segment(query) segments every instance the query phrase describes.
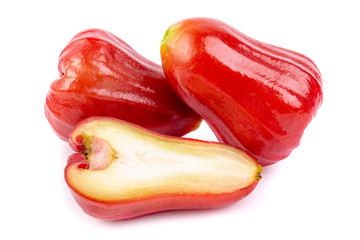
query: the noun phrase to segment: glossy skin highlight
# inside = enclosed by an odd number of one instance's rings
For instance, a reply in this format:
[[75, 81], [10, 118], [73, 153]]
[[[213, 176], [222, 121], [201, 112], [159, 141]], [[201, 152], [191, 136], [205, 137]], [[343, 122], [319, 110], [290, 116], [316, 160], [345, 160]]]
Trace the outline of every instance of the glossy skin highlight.
[[269, 165], [287, 157], [299, 144], [303, 133], [306, 127], [315, 115], [323, 100], [321, 75], [318, 69], [312, 61], [304, 55], [288, 50], [254, 40], [228, 25], [215, 19], [201, 18], [195, 18], [181, 21], [171, 26], [165, 35], [161, 48], [162, 65], [166, 76], [174, 90], [182, 100], [202, 117], [210, 126], [220, 141], [241, 148], [255, 157], [262, 166]]
[[58, 68], [61, 77], [52, 83], [46, 98], [45, 109], [46, 116], [53, 129], [62, 140], [68, 141], [70, 132], [76, 124], [87, 117], [96, 116], [107, 116], [122, 119], [163, 134], [181, 136], [197, 128], [201, 121], [200, 117], [182, 102], [171, 89], [160, 66], [144, 58], [123, 41], [107, 31], [96, 29], [91, 29], [77, 34], [68, 44], [60, 55]]

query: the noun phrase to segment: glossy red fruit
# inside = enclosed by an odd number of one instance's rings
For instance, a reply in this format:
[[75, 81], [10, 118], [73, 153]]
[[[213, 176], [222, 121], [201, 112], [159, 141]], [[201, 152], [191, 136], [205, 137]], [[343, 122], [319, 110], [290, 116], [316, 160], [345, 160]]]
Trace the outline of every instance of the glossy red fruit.
[[76, 201], [85, 212], [93, 217], [110, 220], [120, 220], [138, 217], [158, 212], [183, 209], [206, 209], [224, 207], [241, 199], [253, 191], [259, 180], [262, 169], [251, 156], [236, 148], [222, 144], [161, 135], [117, 119], [100, 117], [93, 117], [80, 122], [71, 133], [69, 144], [74, 150], [82, 152], [70, 155], [65, 172], [65, 179]]
[[171, 26], [166, 33], [161, 46], [162, 65], [166, 76], [174, 90], [183, 101], [200, 115], [210, 126], [220, 141], [244, 149], [256, 158], [261, 165], [266, 166], [285, 158], [298, 146], [304, 130], [315, 115], [323, 100], [322, 87], [322, 80], [319, 70], [311, 60], [302, 54], [257, 41], [243, 34], [229, 25], [217, 20], [205, 18], [195, 18], [181, 21]]
[[80, 33], [75, 36], [60, 54], [58, 67], [61, 77], [52, 83], [46, 98], [45, 109], [46, 116], [53, 129], [61, 139], [68, 141], [69, 133], [78, 122], [88, 117], [95, 116], [110, 116], [131, 122], [160, 133], [176, 136], [181, 136], [197, 128], [201, 122], [200, 117], [183, 103], [172, 90], [168, 83], [160, 66], [144, 58], [123, 41], [107, 31], [96, 29], [91, 29]]

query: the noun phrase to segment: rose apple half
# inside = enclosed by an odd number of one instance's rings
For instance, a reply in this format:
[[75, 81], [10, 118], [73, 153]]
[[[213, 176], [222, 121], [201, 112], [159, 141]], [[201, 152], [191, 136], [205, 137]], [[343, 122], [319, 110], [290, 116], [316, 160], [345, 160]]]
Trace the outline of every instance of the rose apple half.
[[100, 219], [115, 220], [134, 218], [162, 211], [186, 209], [206, 209], [222, 207], [232, 203], [248, 195], [258, 183], [262, 169], [251, 156], [240, 150], [224, 144], [165, 136], [117, 119], [102, 117], [93, 117], [80, 122], [71, 133], [69, 144], [73, 149], [80, 152], [70, 156], [65, 171], [65, 179], [76, 201], [87, 214]]
[[254, 40], [228, 25], [217, 20], [205, 18], [195, 18], [181, 21], [171, 26], [166, 33], [161, 46], [162, 65], [166, 76], [174, 90], [183, 101], [200, 115], [210, 126], [220, 141], [242, 149], [253, 155], [262, 166], [269, 165], [287, 157], [298, 145], [305, 129], [316, 113], [322, 102], [322, 80], [319, 70], [310, 59], [301, 54]]
[[107, 31], [96, 29], [91, 29], [77, 34], [60, 54], [58, 67], [61, 77], [52, 83], [46, 98], [45, 109], [46, 116], [55, 133], [63, 140], [68, 141], [70, 132], [76, 124], [87, 117], [96, 116], [108, 116], [125, 120], [163, 134], [181, 136], [197, 128], [201, 121], [200, 117], [182, 102], [171, 89], [160, 66], [144, 58], [123, 41]]

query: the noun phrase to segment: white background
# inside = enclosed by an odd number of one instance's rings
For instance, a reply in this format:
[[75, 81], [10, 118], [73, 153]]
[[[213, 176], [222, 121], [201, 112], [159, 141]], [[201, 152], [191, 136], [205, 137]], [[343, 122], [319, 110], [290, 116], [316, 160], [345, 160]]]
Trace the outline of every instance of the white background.
[[[0, 203], [0, 239], [210, 239], [360, 239], [359, 173], [360, 97], [360, 67], [359, 6], [355, 5], [356, 1], [224, 1], [189, 1], [185, 0], [171, 1], [62, 1], [0, 1], [0, 102], [1, 106]], [[95, 219], [83, 213], [71, 196], [63, 177], [63, 172], [67, 158], [72, 152], [66, 143], [58, 139], [53, 132], [44, 115], [43, 106], [50, 83], [58, 77], [57, 58], [72, 36], [83, 29], [95, 27], [106, 29], [121, 38], [144, 56], [160, 64], [159, 44], [168, 26], [184, 18], [200, 16], [216, 18], [229, 24], [255, 39], [294, 50], [309, 56], [318, 66], [323, 76], [324, 88], [324, 102], [318, 114], [305, 131], [301, 144], [287, 159], [264, 169], [262, 179], [253, 193], [246, 198], [226, 208], [215, 210], [168, 212], [128, 221], [110, 222]], [[216, 140], [204, 123], [199, 130], [188, 136], [193, 138]]]

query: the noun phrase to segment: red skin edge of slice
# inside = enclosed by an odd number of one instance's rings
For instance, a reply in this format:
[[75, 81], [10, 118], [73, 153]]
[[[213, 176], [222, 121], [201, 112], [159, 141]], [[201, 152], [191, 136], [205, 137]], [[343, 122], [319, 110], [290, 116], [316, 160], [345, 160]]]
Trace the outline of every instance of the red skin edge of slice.
[[[250, 185], [246, 187], [230, 193], [214, 194], [192, 194], [164, 195], [154, 196], [147, 198], [137, 199], [122, 201], [103, 201], [95, 200], [83, 195], [72, 188], [69, 183], [68, 185], [74, 198], [84, 212], [93, 217], [106, 220], [123, 220], [132, 219], [156, 213], [175, 210], [204, 209], [209, 209], [225, 207], [245, 197], [252, 192], [258, 183], [258, 179]], [[67, 184], [68, 182], [66, 175], [67, 169], [71, 164], [84, 164], [82, 163], [70, 163], [65, 170], [65, 177]]]

